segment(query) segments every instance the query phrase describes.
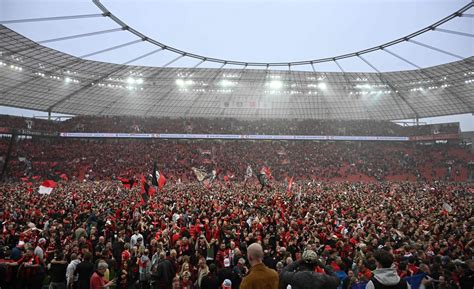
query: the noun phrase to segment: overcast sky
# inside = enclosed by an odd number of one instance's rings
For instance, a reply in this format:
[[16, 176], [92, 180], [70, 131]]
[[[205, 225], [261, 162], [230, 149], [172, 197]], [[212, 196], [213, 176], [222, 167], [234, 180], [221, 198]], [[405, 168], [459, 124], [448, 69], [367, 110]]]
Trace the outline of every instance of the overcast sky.
[[[375, 46], [406, 35], [433, 23], [466, 5], [469, 0], [272, 0], [207, 0], [133, 0], [102, 0], [103, 4], [126, 23], [137, 30], [168, 45], [205, 56], [246, 61], [273, 62], [314, 59], [339, 55]], [[91, 0], [0, 0], [0, 20], [100, 13]], [[118, 27], [109, 18], [91, 18], [76, 20], [15, 24], [8, 27], [36, 41]], [[115, 33], [47, 44], [49, 47], [78, 56], [136, 39], [126, 31]], [[474, 43], [473, 38], [438, 32], [431, 32], [421, 36], [417, 40], [465, 57], [474, 55]], [[392, 50], [420, 66], [426, 67], [454, 61], [455, 58], [408, 43], [392, 47]], [[94, 60], [121, 63], [152, 50], [152, 45], [141, 43], [90, 58]], [[388, 71], [412, 69], [409, 65], [383, 52], [375, 52], [366, 57], [381, 71]], [[474, 18], [457, 18], [441, 27], [474, 34]], [[161, 52], [133, 64], [159, 66], [176, 57], [170, 53]], [[346, 71], [371, 71], [373, 70], [357, 58], [339, 61]], [[463, 130], [474, 130], [474, 119], [471, 114], [460, 118], [447, 118], [448, 122], [461, 120]], [[315, 66], [318, 71], [339, 71], [333, 63]], [[172, 66], [190, 66], [198, 61], [182, 59]], [[15, 113], [15, 110], [0, 108], [0, 113]], [[217, 67], [210, 63], [199, 67]], [[300, 67], [302, 71], [312, 67]]]

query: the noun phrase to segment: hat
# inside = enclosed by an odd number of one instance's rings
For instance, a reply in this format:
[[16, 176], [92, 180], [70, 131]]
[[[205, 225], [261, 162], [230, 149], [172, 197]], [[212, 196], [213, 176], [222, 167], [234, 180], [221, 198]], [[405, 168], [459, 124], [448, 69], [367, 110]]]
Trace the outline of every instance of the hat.
[[44, 238], [40, 238], [38, 241], [39, 245], [40, 244], [46, 243], [46, 239]]
[[17, 246], [20, 248], [23, 248], [25, 244], [25, 242], [23, 241], [19, 241]]
[[224, 267], [230, 267], [230, 259], [226, 258], [225, 260], [224, 258]]
[[232, 284], [231, 280], [227, 279], [225, 279], [222, 284], [222, 289], [230, 289], [232, 288]]
[[303, 252], [302, 256], [302, 260], [306, 263], [308, 263], [313, 264], [317, 262], [317, 254], [312, 250], [307, 250]]
[[237, 261], [241, 264], [244, 265], [246, 262], [244, 258], [241, 258]]

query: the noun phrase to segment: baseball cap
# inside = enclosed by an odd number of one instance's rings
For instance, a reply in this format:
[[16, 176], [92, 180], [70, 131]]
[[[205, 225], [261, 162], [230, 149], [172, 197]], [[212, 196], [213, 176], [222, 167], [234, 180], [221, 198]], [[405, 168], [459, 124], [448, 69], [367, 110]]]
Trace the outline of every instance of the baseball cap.
[[231, 280], [227, 279], [225, 279], [222, 284], [222, 289], [230, 289], [232, 288], [232, 284]]

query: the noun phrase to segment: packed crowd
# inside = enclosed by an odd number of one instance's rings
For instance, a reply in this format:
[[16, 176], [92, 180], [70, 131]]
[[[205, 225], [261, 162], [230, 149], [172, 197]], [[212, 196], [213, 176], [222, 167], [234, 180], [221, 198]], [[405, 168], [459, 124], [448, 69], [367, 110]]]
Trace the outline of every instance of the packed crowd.
[[[284, 183], [273, 181], [271, 190], [260, 191], [254, 178], [247, 182], [226, 183], [216, 180], [209, 189], [198, 183], [186, 184], [168, 184], [145, 203], [141, 203], [140, 188], [125, 189], [118, 181], [84, 182], [60, 182], [50, 195], [40, 195], [26, 183], [5, 183], [0, 186], [0, 217], [1, 225], [0, 288], [38, 288], [47, 283], [51, 289], [74, 288], [181, 288], [240, 288], [261, 288], [248, 286], [252, 273], [267, 267], [276, 270], [280, 276], [270, 274], [284, 289], [288, 283], [295, 288], [335, 288], [341, 279], [341, 288], [346, 289], [359, 282], [368, 282], [376, 274], [394, 278], [423, 274], [422, 287], [436, 289], [472, 289], [474, 275], [473, 188], [470, 184], [438, 183], [339, 183], [295, 182], [290, 192]], [[374, 269], [379, 266], [378, 249], [390, 251], [394, 257], [394, 269]], [[314, 269], [321, 273], [298, 274], [290, 272], [309, 260], [316, 260]], [[255, 265], [255, 252], [247, 252], [247, 248], [255, 250], [255, 242], [263, 247], [262, 265]], [[327, 278], [333, 274], [340, 276], [336, 283]]]
[[243, 134], [266, 134], [329, 135], [404, 136], [429, 135], [436, 134], [459, 133], [459, 123], [434, 126], [429, 125], [411, 126], [404, 126], [388, 121], [366, 120], [280, 120], [276, 119], [262, 120], [240, 120], [228, 118], [216, 119], [194, 118], [159, 118], [127, 117], [123, 116], [117, 117], [77, 116], [64, 121], [50, 121], [43, 119], [36, 119], [2, 115], [0, 119], [0, 127], [23, 129], [30, 129], [42, 131], [67, 132], [90, 132], [153, 133], [190, 133]]
[[[209, 170], [216, 169], [220, 179], [226, 177], [242, 179], [249, 164], [256, 170], [256, 165], [265, 164], [270, 167], [275, 178], [282, 181], [291, 176], [300, 179], [327, 181], [373, 181], [392, 180], [429, 181], [433, 180], [466, 181], [469, 177], [468, 163], [474, 160], [474, 155], [467, 150], [456, 145], [442, 144], [428, 146], [409, 143], [351, 142], [291, 142], [277, 141], [273, 142], [241, 141], [179, 141], [157, 140], [79, 140], [50, 138], [22, 140], [15, 143], [8, 173], [9, 177], [14, 180], [34, 175], [44, 176], [64, 173], [70, 178], [96, 180], [110, 179], [140, 174], [144, 168], [151, 168], [154, 160], [158, 162], [159, 169], [173, 182], [180, 180], [184, 182], [195, 180], [191, 168], [204, 166]], [[4, 139], [0, 144], [2, 151], [7, 152], [9, 139]]]

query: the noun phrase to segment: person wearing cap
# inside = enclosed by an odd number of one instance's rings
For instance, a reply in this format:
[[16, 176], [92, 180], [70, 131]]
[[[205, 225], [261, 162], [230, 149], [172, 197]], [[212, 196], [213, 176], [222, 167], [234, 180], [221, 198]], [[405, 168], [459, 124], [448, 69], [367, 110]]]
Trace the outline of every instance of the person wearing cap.
[[223, 262], [224, 266], [224, 268], [223, 268], [218, 271], [219, 283], [221, 283], [226, 279], [231, 279], [232, 277], [232, 272], [231, 263], [229, 258], [225, 258]]
[[40, 238], [36, 247], [34, 250], [34, 255], [38, 257], [41, 262], [44, 262], [44, 250], [46, 243], [46, 239], [44, 238]]
[[263, 264], [263, 259], [264, 255], [262, 246], [257, 243], [252, 243], [247, 249], [247, 257], [251, 267], [249, 274], [243, 279], [239, 289], [279, 289], [279, 280], [278, 273], [274, 270], [267, 267]]
[[232, 281], [228, 279], [225, 279], [222, 284], [222, 289], [232, 289]]
[[241, 258], [240, 257], [236, 265], [235, 265], [232, 271], [232, 278], [231, 280], [233, 285], [232, 286], [234, 289], [239, 288], [243, 277], [244, 276], [247, 274], [248, 270], [248, 269], [245, 265], [246, 262], [245, 259]]
[[[319, 261], [316, 253], [310, 249], [303, 252], [302, 259], [291, 264], [285, 267], [280, 274], [280, 281], [284, 289], [290, 284], [292, 289], [336, 289], [339, 285], [340, 282], [338, 278], [335, 274], [331, 266], [325, 266]], [[316, 272], [317, 266], [324, 270], [325, 274]]]
[[394, 258], [392, 254], [386, 250], [382, 249], [379, 249], [374, 252], [374, 257], [376, 261], [377, 268], [374, 272], [374, 274], [367, 284], [365, 288], [368, 289], [411, 289], [410, 285], [403, 279], [400, 278], [397, 272], [395, 267], [391, 266], [393, 265]]

